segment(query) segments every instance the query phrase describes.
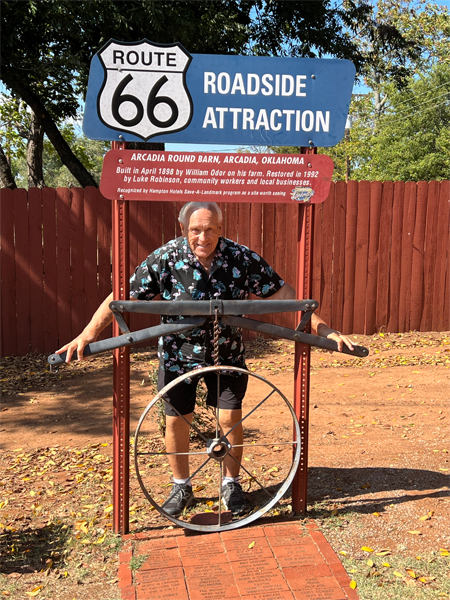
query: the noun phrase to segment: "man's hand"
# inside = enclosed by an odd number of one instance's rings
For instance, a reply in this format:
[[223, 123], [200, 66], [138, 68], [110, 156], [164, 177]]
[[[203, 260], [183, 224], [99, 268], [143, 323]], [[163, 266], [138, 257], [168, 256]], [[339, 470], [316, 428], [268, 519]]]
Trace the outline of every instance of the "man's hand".
[[67, 351], [65, 362], [68, 363], [71, 361], [73, 353], [76, 351], [78, 360], [85, 360], [83, 355], [85, 347], [90, 343], [94, 342], [97, 338], [97, 335], [84, 331], [73, 340], [59, 349], [54, 353], [60, 354]]
[[353, 351], [354, 348], [350, 339], [348, 336], [344, 335], [340, 332], [329, 327], [317, 314], [313, 313], [311, 320], [311, 324], [312, 328], [316, 331], [319, 336], [328, 338], [336, 342], [338, 346], [338, 350], [341, 352], [343, 348], [344, 344], [351, 350]]
[[327, 338], [336, 341], [338, 346], [338, 350], [341, 352], [344, 344], [351, 350], [353, 350], [353, 346], [351, 341], [350, 338], [335, 330], [331, 330], [331, 332], [327, 335], [326, 336]]

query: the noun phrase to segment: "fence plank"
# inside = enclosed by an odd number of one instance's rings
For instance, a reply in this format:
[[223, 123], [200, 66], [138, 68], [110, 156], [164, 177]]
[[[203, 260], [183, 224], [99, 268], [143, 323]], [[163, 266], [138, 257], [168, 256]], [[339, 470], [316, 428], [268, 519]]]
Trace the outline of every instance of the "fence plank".
[[401, 266], [401, 276], [399, 306], [399, 326], [402, 331], [410, 331], [410, 309], [411, 287], [411, 275], [412, 255], [414, 231], [416, 200], [416, 182], [407, 182], [405, 185], [405, 200], [403, 216], [402, 241]]
[[357, 333], [365, 333], [365, 323], [366, 301], [368, 246], [370, 203], [370, 182], [366, 181], [360, 181], [358, 189], [358, 208], [356, 238], [355, 277], [354, 306], [354, 310], [353, 331]]
[[1, 289], [1, 304], [2, 326], [1, 335], [2, 349], [2, 356], [13, 355], [17, 353], [16, 290], [15, 259], [14, 236], [14, 198], [17, 193], [17, 191], [2, 188], [0, 206], [1, 248], [0, 262], [2, 282]]
[[370, 184], [370, 199], [369, 232], [367, 267], [366, 301], [365, 320], [365, 327], [364, 329], [366, 334], [372, 334], [377, 331], [376, 310], [376, 303], [378, 280], [378, 265], [379, 239], [381, 212], [382, 194], [382, 182], [377, 181]]
[[331, 318], [332, 288], [333, 266], [333, 232], [334, 220], [335, 198], [335, 188], [330, 188], [330, 195], [323, 204], [323, 218], [321, 231], [322, 233], [321, 247], [322, 293], [320, 315], [326, 323], [330, 324]]
[[335, 184], [335, 200], [334, 225], [333, 273], [332, 294], [331, 321], [330, 326], [338, 330], [343, 330], [344, 283], [345, 253], [345, 233], [346, 211], [346, 191], [347, 187], [346, 183], [341, 181]]
[[313, 235], [313, 249], [311, 281], [312, 281], [312, 299], [319, 301], [319, 315], [321, 311], [323, 297], [322, 274], [322, 235], [323, 213], [324, 203], [322, 203], [313, 205], [314, 220]]
[[356, 253], [355, 255], [358, 206], [358, 182], [354, 181], [348, 182], [347, 195], [346, 226], [345, 251], [344, 301], [343, 310], [343, 324], [342, 329], [343, 333], [350, 333], [354, 332], [354, 322], [355, 275]]
[[[248, 204], [250, 211], [250, 224], [249, 231], [250, 229], [249, 245], [250, 249], [260, 255], [262, 251], [262, 203], [255, 203], [253, 204]], [[253, 317], [255, 320], [264, 321], [264, 315], [258, 315]], [[252, 336], [256, 338], [256, 335]]]
[[85, 230], [84, 258], [85, 296], [85, 311], [86, 321], [90, 320], [100, 303], [104, 298], [99, 298], [98, 263], [97, 243], [98, 235], [98, 193], [97, 188], [87, 186], [84, 190], [84, 208]]
[[432, 326], [434, 269], [435, 270], [437, 245], [436, 246], [437, 221], [439, 202], [439, 182], [434, 181], [428, 183], [428, 192], [426, 222], [424, 246], [424, 288], [422, 313], [420, 327], [420, 331], [430, 331]]
[[71, 195], [70, 232], [71, 258], [72, 301], [72, 331], [74, 336], [78, 335], [84, 328], [90, 316], [86, 318], [85, 309], [85, 290], [84, 267], [84, 246], [85, 242], [84, 227], [84, 190], [81, 188], [71, 188]]
[[[274, 243], [274, 263], [271, 265], [283, 280], [286, 276], [286, 263], [287, 259], [286, 252], [286, 204], [278, 204], [275, 208], [275, 220]], [[274, 314], [272, 322], [277, 325], [283, 325], [283, 318], [282, 314]]]
[[150, 219], [149, 242], [150, 247], [152, 251], [162, 246], [163, 242], [163, 208], [164, 202], [152, 202], [150, 209]]
[[135, 267], [143, 260], [138, 254], [138, 240], [140, 236], [140, 224], [138, 212], [138, 209], [140, 202], [136, 201], [132, 201], [128, 203], [129, 207], [129, 262], [131, 271], [134, 271]]
[[389, 279], [390, 259], [391, 237], [394, 187], [393, 182], [384, 182], [382, 188], [381, 209], [378, 246], [378, 267], [377, 280], [376, 305], [376, 327], [380, 330], [386, 330], [388, 326], [389, 302]]
[[[111, 246], [112, 224], [112, 204], [111, 200], [104, 198], [98, 190], [97, 230], [98, 238], [98, 276], [99, 280], [98, 291], [99, 303], [103, 301], [111, 292], [112, 288], [112, 265]], [[112, 336], [112, 326], [110, 325], [100, 334], [99, 339], [105, 339]]]
[[250, 232], [251, 224], [251, 207], [249, 203], [239, 204], [238, 219], [238, 240], [239, 244], [250, 247], [251, 239], [251, 230]]
[[44, 323], [44, 344], [45, 352], [52, 352], [56, 349], [54, 341], [58, 338], [57, 316], [55, 313], [57, 294], [57, 263], [56, 220], [56, 211], [55, 190], [51, 188], [44, 188], [42, 191], [42, 212], [43, 234], [43, 253], [44, 275], [44, 310], [42, 315]]
[[239, 203], [228, 203], [226, 209], [226, 238], [234, 241], [238, 241], [238, 217]]
[[70, 260], [70, 213], [71, 203], [70, 190], [67, 188], [56, 188], [56, 223], [57, 227], [56, 236], [57, 268], [57, 295], [55, 312], [58, 325], [58, 337], [54, 344], [54, 349], [58, 348], [67, 343], [72, 339], [72, 316], [71, 293]]
[[389, 279], [390, 283], [389, 312], [387, 331], [392, 332], [400, 331], [399, 326], [399, 304], [401, 281], [401, 265], [403, 215], [404, 211], [405, 193], [405, 186], [404, 182], [394, 182], [394, 189], [392, 223], [390, 274]]
[[411, 277], [410, 323], [410, 330], [419, 330], [422, 315], [424, 275], [424, 251], [426, 222], [428, 183], [423, 181], [417, 183], [416, 213], [412, 254]]
[[[274, 266], [274, 260], [275, 232], [273, 224], [275, 223], [275, 206], [271, 204], [263, 204], [262, 214], [263, 220], [262, 249], [262, 255], [267, 262], [272, 266]], [[273, 324], [273, 314], [264, 315], [265, 322]], [[229, 205], [234, 207], [234, 203]]]
[[255, 252], [260, 255], [262, 251], [262, 204], [260, 203], [250, 204], [250, 240], [249, 247]]
[[442, 330], [447, 332], [450, 328], [450, 275], [449, 271], [450, 253], [450, 181], [441, 182], [441, 192], [447, 200], [444, 206], [444, 222], [447, 228], [443, 231], [444, 245], [446, 248], [446, 263], [447, 267], [444, 271], [443, 281], [444, 289], [444, 300], [443, 321]]
[[[295, 289], [296, 287], [297, 271], [296, 258], [297, 254], [298, 222], [298, 214], [299, 208], [297, 204], [291, 204], [287, 206], [286, 243], [287, 264], [286, 267], [286, 277], [285, 281]], [[292, 328], [296, 327], [294, 311], [289, 313], [286, 313], [285, 326]], [[265, 315], [263, 320], [267, 322], [268, 315]]]
[[437, 236], [438, 241], [434, 280], [434, 296], [432, 310], [433, 315], [432, 320], [432, 327], [433, 331], [446, 331], [450, 327], [448, 314], [449, 310], [448, 306], [449, 268], [449, 219], [450, 181], [443, 181], [440, 185]]
[[176, 202], [164, 202], [162, 210], [163, 214], [163, 243], [165, 244], [174, 239], [179, 235], [179, 230], [176, 229], [177, 218], [176, 211]]
[[31, 348], [45, 353], [44, 338], [44, 323], [43, 316], [44, 304], [43, 291], [44, 271], [42, 244], [42, 191], [37, 188], [32, 188], [28, 191], [29, 211], [29, 241], [30, 263], [30, 295], [33, 300], [30, 306], [30, 334]]
[[17, 346], [16, 351], [18, 355], [26, 355], [30, 350], [30, 321], [28, 317], [30, 313], [30, 280], [29, 265], [30, 267], [29, 246], [28, 211], [28, 200], [26, 190], [19, 190], [13, 196], [13, 200], [10, 207], [14, 215], [14, 227], [15, 277], [15, 286], [16, 308], [15, 313], [17, 321]]

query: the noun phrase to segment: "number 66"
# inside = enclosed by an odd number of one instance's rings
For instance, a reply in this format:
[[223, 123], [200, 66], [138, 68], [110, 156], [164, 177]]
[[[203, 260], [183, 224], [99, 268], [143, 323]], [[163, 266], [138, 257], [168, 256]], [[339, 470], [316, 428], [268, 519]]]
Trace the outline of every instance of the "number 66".
[[[121, 82], [116, 89], [113, 96], [111, 107], [113, 116], [118, 123], [123, 126], [130, 127], [137, 125], [142, 119], [144, 115], [144, 108], [140, 100], [131, 94], [121, 94], [133, 78], [129, 73]], [[169, 79], [164, 75], [155, 84], [152, 88], [148, 97], [147, 104], [147, 115], [151, 123], [156, 127], [165, 128], [172, 126], [176, 122], [179, 113], [178, 108], [174, 100], [166, 96], [162, 96], [156, 97], [161, 88]], [[129, 102], [135, 106], [136, 110], [136, 115], [130, 119], [126, 119], [120, 115], [119, 108], [123, 102]], [[171, 110], [171, 115], [167, 120], [162, 121], [155, 116], [155, 109], [160, 104], [165, 104], [169, 106]]]

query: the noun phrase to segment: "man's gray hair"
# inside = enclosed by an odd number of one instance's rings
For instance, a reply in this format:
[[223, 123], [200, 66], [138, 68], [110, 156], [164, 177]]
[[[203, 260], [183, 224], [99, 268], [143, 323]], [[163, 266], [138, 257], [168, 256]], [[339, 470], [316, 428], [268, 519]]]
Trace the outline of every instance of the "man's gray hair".
[[212, 202], [189, 202], [182, 207], [179, 214], [178, 220], [184, 227], [186, 229], [188, 228], [191, 215], [196, 211], [201, 209], [205, 209], [210, 211], [214, 213], [218, 218], [219, 223], [222, 223], [222, 211], [216, 203]]

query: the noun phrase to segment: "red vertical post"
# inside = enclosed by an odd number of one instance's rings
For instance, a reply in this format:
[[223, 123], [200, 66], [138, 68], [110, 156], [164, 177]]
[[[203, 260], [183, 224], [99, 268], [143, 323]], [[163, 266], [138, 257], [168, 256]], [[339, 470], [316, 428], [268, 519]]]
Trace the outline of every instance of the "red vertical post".
[[[302, 450], [298, 469], [292, 485], [292, 508], [295, 513], [307, 513], [307, 482], [308, 460], [309, 409], [310, 375], [310, 347], [296, 342], [295, 348], [294, 395], [294, 410], [300, 426]], [[312, 289], [313, 240], [314, 222], [313, 205], [301, 205], [299, 209], [298, 238], [297, 249], [297, 281], [296, 290], [298, 299], [311, 299]], [[316, 149], [302, 149], [302, 153], [316, 153]]]
[[[130, 423], [129, 419], [130, 411], [130, 356], [129, 347], [113, 350], [113, 529], [115, 533], [127, 534], [129, 530], [129, 437]], [[113, 271], [113, 299], [118, 300], [129, 300], [129, 207], [128, 202], [117, 198], [113, 203], [112, 218], [113, 238], [112, 243]], [[126, 143], [112, 142], [112, 149], [123, 149]], [[117, 322], [113, 321], [113, 336], [119, 335], [120, 331]]]

